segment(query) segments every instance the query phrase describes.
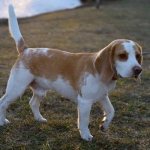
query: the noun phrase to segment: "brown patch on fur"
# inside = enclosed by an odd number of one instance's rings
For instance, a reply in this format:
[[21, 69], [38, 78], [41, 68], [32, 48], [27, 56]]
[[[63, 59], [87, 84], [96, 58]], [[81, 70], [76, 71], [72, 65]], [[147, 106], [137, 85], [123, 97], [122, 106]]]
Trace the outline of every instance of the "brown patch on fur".
[[27, 46], [26, 46], [23, 38], [21, 38], [17, 44], [16, 46], [19, 54], [22, 54], [25, 48], [26, 50]]
[[87, 53], [85, 54], [81, 53], [77, 53], [75, 54], [58, 50], [49, 49], [47, 55], [41, 52], [42, 53], [32, 50], [28, 53], [30, 54], [24, 55], [22, 57], [23, 63], [25, 64], [27, 68], [29, 68], [32, 74], [39, 77], [43, 77], [52, 81], [56, 80], [58, 77], [59, 76], [60, 76], [66, 80], [68, 80], [73, 88], [76, 90], [78, 90], [80, 85], [80, 81], [82, 77], [86, 72], [94, 74], [95, 72], [93, 61], [94, 53]]

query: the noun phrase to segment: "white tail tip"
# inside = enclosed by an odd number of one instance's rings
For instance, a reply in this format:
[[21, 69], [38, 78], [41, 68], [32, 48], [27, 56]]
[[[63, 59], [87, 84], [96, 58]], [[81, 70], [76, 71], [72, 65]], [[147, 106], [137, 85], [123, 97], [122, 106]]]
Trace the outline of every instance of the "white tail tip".
[[13, 5], [11, 4], [10, 4], [8, 9], [9, 15], [9, 20], [8, 18], [9, 26], [9, 30], [11, 34], [11, 35], [15, 41], [17, 48], [18, 52], [20, 53], [24, 50], [25, 46], [25, 44], [19, 28], [18, 22], [16, 16]]

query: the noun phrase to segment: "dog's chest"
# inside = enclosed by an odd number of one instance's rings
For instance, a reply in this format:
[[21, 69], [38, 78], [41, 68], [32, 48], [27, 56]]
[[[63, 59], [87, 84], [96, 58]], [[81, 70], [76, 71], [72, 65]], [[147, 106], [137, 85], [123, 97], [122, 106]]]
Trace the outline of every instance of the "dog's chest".
[[87, 74], [84, 78], [83, 84], [81, 88], [82, 97], [85, 99], [91, 100], [94, 101], [98, 100], [102, 98], [107, 95], [109, 91], [113, 89], [115, 87], [115, 83], [113, 82], [108, 85], [105, 84], [101, 82], [100, 77], [101, 76], [97, 75]]

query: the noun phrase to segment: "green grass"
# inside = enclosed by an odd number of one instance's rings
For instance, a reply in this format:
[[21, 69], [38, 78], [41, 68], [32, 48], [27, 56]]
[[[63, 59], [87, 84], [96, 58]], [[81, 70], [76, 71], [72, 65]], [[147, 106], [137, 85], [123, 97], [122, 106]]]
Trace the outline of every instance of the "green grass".
[[[0, 149], [4, 150], [11, 149], [24, 149], [63, 150], [127, 150], [146, 150], [150, 149], [150, 129], [149, 125], [150, 121], [150, 104], [149, 100], [150, 96], [150, 66], [149, 59], [145, 57], [143, 65], [142, 83], [140, 84], [133, 80], [129, 79], [118, 81], [116, 89], [110, 94], [110, 98], [115, 109], [116, 113], [112, 123], [108, 131], [104, 133], [99, 130], [99, 125], [102, 118], [102, 112], [98, 104], [94, 104], [91, 114], [91, 118], [90, 129], [94, 137], [93, 142], [86, 142], [81, 139], [78, 131], [76, 125], [77, 116], [76, 105], [72, 102], [51, 91], [44, 100], [41, 105], [41, 111], [44, 117], [48, 119], [48, 124], [41, 124], [35, 121], [28, 103], [32, 95], [31, 91], [27, 90], [24, 95], [9, 107], [7, 115], [9, 120], [11, 121], [11, 124], [0, 128]], [[83, 52], [97, 51], [105, 46], [114, 39], [121, 38], [128, 38], [136, 41], [142, 45], [144, 51], [148, 51], [150, 46], [149, 38], [150, 36], [150, 17], [149, 0], [120, 0], [116, 1], [112, 1], [104, 2], [100, 10], [97, 10], [93, 7], [88, 7], [67, 11], [57, 12], [43, 15], [27, 19], [23, 19], [19, 20], [20, 26], [25, 39], [27, 43], [30, 47], [51, 47], [74, 52]], [[6, 21], [0, 23], [0, 95], [2, 96], [5, 91], [10, 69], [17, 57], [17, 54], [14, 42], [10, 37]]]

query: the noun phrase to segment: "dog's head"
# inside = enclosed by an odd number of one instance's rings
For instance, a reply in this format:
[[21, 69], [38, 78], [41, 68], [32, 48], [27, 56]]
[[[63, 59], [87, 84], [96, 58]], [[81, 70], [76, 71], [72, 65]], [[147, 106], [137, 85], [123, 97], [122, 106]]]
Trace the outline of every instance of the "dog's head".
[[142, 71], [142, 66], [141, 68], [142, 60], [142, 49], [140, 45], [135, 42], [130, 40], [121, 39], [111, 42], [110, 44], [97, 54], [96, 58], [95, 63], [96, 68], [100, 73], [103, 80], [107, 81], [111, 79], [117, 79], [119, 75], [121, 78], [132, 77], [138, 78], [140, 75]]

